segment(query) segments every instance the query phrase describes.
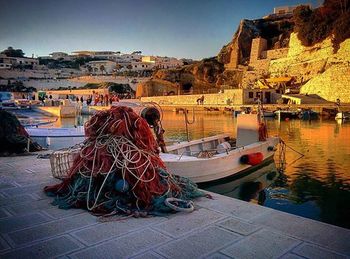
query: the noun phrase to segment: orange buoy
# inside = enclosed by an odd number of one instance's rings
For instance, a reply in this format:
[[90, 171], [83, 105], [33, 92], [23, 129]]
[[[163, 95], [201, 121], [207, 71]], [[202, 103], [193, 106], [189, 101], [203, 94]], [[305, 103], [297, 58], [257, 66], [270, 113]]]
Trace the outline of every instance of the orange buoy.
[[252, 165], [252, 166], [260, 164], [263, 160], [263, 154], [260, 152], [256, 152], [258, 153], [253, 153], [244, 155], [240, 158], [240, 162], [244, 164]]

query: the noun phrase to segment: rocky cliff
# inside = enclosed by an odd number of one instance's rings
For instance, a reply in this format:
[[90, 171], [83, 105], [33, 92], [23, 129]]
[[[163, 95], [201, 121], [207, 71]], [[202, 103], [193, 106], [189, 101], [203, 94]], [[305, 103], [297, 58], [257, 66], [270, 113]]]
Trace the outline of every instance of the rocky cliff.
[[144, 96], [146, 93], [150, 95], [162, 94], [176, 92], [186, 92], [197, 93], [218, 91], [222, 87], [238, 88], [241, 84], [243, 76], [243, 69], [236, 69], [238, 65], [248, 65], [252, 39], [260, 36], [268, 38], [268, 46], [272, 48], [283, 47], [288, 43], [289, 36], [293, 25], [290, 17], [287, 18], [274, 18], [251, 20], [242, 20], [231, 42], [222, 48], [219, 54], [215, 57], [203, 60], [193, 64], [176, 69], [159, 70], [154, 73], [150, 81], [143, 83], [138, 86], [137, 96]]
[[[160, 70], [155, 73], [151, 81], [141, 85], [139, 89], [146, 88], [147, 90], [137, 91], [142, 95], [162, 95], [166, 93], [178, 93], [187, 92], [196, 93], [216, 91], [221, 88], [240, 88], [253, 87], [257, 79], [269, 77], [294, 77], [297, 84], [302, 85], [300, 93], [317, 94], [330, 101], [334, 101], [338, 98], [345, 102], [350, 102], [349, 90], [350, 86], [350, 40], [348, 36], [335, 50], [332, 35], [311, 46], [304, 46], [296, 33], [292, 31], [295, 27], [292, 16], [277, 17], [273, 15], [263, 19], [251, 20], [242, 20], [230, 43], [224, 46], [216, 57], [204, 60], [182, 68], [170, 70]], [[336, 84], [336, 93], [330, 89]], [[162, 92], [158, 90], [164, 88]]]

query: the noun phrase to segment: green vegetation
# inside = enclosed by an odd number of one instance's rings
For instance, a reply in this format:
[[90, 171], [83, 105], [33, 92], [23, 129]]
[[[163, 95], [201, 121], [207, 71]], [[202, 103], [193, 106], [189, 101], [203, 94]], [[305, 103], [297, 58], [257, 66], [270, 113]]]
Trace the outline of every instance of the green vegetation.
[[311, 10], [309, 6], [300, 6], [293, 12], [293, 17], [295, 24], [294, 30], [298, 33], [298, 37], [304, 46], [311, 46], [323, 40], [332, 35], [332, 41], [335, 53], [338, 49], [341, 42], [350, 37], [350, 0], [325, 0], [323, 6], [315, 9]]
[[4, 54], [9, 57], [24, 57], [25, 53], [20, 49], [15, 49], [12, 47], [8, 47], [7, 49], [1, 52], [1, 54]]

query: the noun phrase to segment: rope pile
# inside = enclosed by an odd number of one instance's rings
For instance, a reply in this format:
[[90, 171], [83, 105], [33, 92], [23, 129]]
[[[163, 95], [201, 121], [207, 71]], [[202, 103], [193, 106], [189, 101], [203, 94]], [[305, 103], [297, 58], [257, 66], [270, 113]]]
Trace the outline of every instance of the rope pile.
[[[131, 108], [118, 106], [106, 111], [102, 111], [94, 115], [85, 125], [85, 133], [87, 138], [83, 144], [79, 154], [75, 158], [67, 178], [60, 184], [45, 187], [44, 191], [49, 195], [57, 196], [54, 203], [61, 208], [84, 208], [97, 215], [109, 216], [116, 214], [120, 215], [143, 216], [150, 214], [157, 215], [174, 211], [174, 203], [169, 206], [169, 199], [175, 198], [187, 201], [196, 197], [204, 196], [204, 193], [198, 190], [195, 184], [188, 179], [172, 175], [167, 170], [159, 155], [159, 148], [146, 121], [135, 113]], [[192, 202], [180, 202], [178, 207], [185, 210], [192, 206]]]
[[27, 151], [33, 152], [38, 151], [42, 149], [40, 145], [35, 142], [30, 138], [28, 133], [18, 120], [16, 116], [4, 110], [0, 110], [0, 154], [23, 153]]

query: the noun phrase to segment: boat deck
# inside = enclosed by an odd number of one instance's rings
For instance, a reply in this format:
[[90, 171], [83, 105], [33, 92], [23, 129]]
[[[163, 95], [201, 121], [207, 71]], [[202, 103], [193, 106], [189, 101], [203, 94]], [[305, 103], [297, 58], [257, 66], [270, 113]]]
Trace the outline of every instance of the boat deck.
[[42, 189], [45, 185], [56, 183], [56, 179], [51, 177], [49, 159], [38, 159], [35, 154], [30, 156], [0, 157], [0, 258], [7, 258], [113, 258], [260, 258], [350, 258], [350, 230], [311, 220], [235, 199], [213, 194], [213, 199], [202, 198], [195, 200], [195, 211], [189, 214], [179, 213], [166, 217], [134, 218], [118, 221], [102, 223], [89, 213], [80, 209], [61, 210], [51, 205], [52, 199], [43, 194]]

